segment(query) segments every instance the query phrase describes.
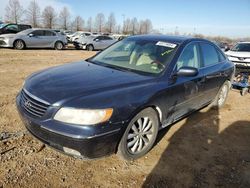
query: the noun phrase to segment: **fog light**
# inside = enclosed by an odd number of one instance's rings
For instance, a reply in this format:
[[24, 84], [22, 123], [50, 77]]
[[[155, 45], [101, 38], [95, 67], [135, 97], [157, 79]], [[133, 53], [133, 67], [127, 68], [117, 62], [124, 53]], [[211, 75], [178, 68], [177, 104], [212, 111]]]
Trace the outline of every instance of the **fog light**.
[[79, 152], [76, 150], [70, 148], [64, 147], [63, 148], [64, 152], [69, 154], [77, 156], [81, 156], [80, 152]]

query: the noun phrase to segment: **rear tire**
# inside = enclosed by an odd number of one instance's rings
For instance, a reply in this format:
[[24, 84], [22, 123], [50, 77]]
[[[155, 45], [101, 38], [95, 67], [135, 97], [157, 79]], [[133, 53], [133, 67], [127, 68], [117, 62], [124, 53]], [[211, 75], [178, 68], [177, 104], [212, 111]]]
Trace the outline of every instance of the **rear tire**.
[[18, 50], [23, 50], [25, 48], [25, 44], [23, 40], [16, 40], [14, 43], [14, 48]]
[[228, 95], [230, 88], [230, 82], [228, 81], [226, 81], [222, 86], [219, 91], [213, 103], [211, 104], [212, 108], [214, 108], [219, 109], [223, 107], [225, 103], [228, 96]]
[[93, 51], [94, 49], [94, 47], [91, 43], [89, 46], [88, 44], [86, 48], [87, 50], [88, 51]]
[[121, 157], [126, 160], [134, 160], [139, 158], [146, 154], [146, 153], [150, 151], [154, 144], [158, 133], [159, 127], [159, 121], [158, 116], [155, 110], [151, 108], [146, 108], [136, 115], [131, 121], [127, 127], [119, 144], [117, 154]]
[[59, 41], [58, 40], [55, 44], [55, 50], [62, 50], [64, 47], [63, 43]]

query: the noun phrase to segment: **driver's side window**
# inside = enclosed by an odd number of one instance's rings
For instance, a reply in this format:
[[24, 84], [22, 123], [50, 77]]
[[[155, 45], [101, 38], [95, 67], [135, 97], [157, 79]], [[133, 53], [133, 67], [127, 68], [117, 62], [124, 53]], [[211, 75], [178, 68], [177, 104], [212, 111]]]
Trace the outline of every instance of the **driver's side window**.
[[182, 67], [189, 67], [200, 68], [199, 53], [199, 47], [197, 43], [192, 43], [185, 47], [178, 60], [176, 64], [176, 69], [178, 70]]

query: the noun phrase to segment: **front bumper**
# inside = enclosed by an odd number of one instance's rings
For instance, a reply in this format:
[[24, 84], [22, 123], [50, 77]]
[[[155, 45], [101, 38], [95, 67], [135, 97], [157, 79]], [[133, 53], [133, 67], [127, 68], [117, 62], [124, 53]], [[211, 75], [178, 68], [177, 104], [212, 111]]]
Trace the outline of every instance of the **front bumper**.
[[8, 40], [0, 40], [0, 47], [8, 47], [6, 48], [10, 47], [13, 47], [9, 42]]
[[44, 119], [35, 118], [26, 112], [21, 105], [20, 100], [20, 95], [18, 95], [16, 99], [16, 103], [18, 111], [23, 122], [30, 133], [35, 137], [44, 143], [52, 147], [69, 155], [72, 155], [79, 158], [97, 158], [112, 154], [112, 153], [116, 152], [117, 146], [121, 137], [121, 130], [118, 124], [113, 126], [108, 123], [100, 125], [94, 126], [82, 126], [68, 125], [48, 118]]
[[80, 49], [84, 49], [85, 51], [86, 47], [86, 44], [82, 44], [78, 42], [73, 42], [73, 46], [74, 44], [75, 48]]

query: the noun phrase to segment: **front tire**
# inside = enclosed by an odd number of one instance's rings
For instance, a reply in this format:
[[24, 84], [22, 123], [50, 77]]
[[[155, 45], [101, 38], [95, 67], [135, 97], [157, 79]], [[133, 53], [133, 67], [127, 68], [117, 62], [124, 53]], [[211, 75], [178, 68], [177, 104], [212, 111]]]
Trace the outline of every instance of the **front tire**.
[[88, 50], [86, 51], [93, 51], [94, 50], [94, 46], [90, 44], [91, 45], [87, 45], [86, 49]]
[[18, 50], [23, 50], [25, 48], [25, 44], [24, 41], [20, 40], [18, 40], [14, 42], [14, 48]]
[[64, 47], [63, 43], [59, 41], [58, 40], [55, 44], [55, 50], [62, 50]]
[[159, 127], [159, 121], [158, 116], [155, 110], [151, 108], [148, 108], [143, 110], [134, 117], [129, 124], [119, 144], [118, 149], [118, 155], [122, 157], [123, 159], [128, 160], [134, 160], [139, 158], [146, 154], [153, 146], [155, 142], [158, 133]]

